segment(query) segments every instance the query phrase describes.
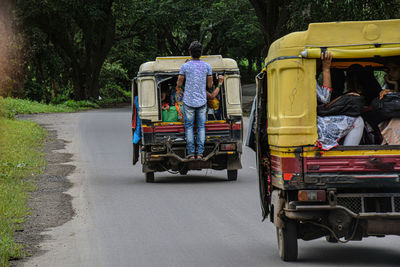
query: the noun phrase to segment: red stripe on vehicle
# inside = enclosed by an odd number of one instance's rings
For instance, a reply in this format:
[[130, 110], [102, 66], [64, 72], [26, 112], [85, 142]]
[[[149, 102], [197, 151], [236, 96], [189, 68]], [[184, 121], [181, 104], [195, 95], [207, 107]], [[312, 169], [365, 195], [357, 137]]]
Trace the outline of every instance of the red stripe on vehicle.
[[235, 123], [232, 125], [232, 129], [235, 130], [241, 130], [242, 126], [241, 123]]
[[301, 163], [299, 159], [297, 158], [281, 157], [271, 155], [271, 166], [272, 170], [283, 173], [299, 173], [302, 171], [301, 167]]
[[[155, 126], [154, 128], [154, 132], [164, 132], [162, 133], [171, 132], [175, 132], [180, 133], [185, 132], [185, 128], [183, 124], [181, 125], [163, 125]], [[206, 124], [205, 126], [206, 132], [214, 131], [229, 130], [230, 130], [230, 125], [226, 123], [217, 123], [215, 124]], [[194, 127], [194, 131], [196, 131], [196, 127]]]
[[400, 171], [400, 155], [384, 155], [374, 156], [368, 155], [370, 156], [360, 156], [338, 157], [331, 157], [313, 158], [309, 157], [304, 159], [305, 172], [312, 173], [318, 173], [341, 172], [371, 172], [394, 171]]
[[143, 133], [152, 133], [153, 132], [153, 128], [151, 127], [142, 127]]

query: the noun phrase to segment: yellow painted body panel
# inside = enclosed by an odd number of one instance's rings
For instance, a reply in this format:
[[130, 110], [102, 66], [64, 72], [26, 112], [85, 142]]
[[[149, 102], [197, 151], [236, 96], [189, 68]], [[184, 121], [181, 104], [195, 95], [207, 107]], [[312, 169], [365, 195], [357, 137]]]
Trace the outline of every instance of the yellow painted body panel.
[[[364, 21], [335, 22], [323, 23], [314, 23], [310, 24], [307, 31], [291, 33], [277, 40], [270, 46], [266, 63], [279, 57], [288, 56], [300, 56], [300, 53], [307, 47], [348, 47], [345, 49], [351, 49], [350, 47], [356, 46], [382, 44], [393, 44], [393, 47], [400, 47], [400, 19], [394, 20]], [[382, 46], [383, 49], [391, 46]], [[378, 48], [377, 51], [384, 50]], [[380, 55], [379, 52], [375, 55]]]
[[295, 146], [310, 145], [314, 144], [317, 138], [316, 115], [316, 83], [315, 79], [316, 67], [315, 59], [309, 59], [293, 58], [291, 59], [279, 60], [272, 63], [267, 67], [268, 93], [268, 130], [269, 144], [275, 146]]
[[295, 157], [295, 153], [294, 153], [297, 148], [298, 147], [291, 147], [293, 148], [287, 147], [282, 147], [270, 146], [270, 155], [279, 157], [284, 158], [293, 158]]

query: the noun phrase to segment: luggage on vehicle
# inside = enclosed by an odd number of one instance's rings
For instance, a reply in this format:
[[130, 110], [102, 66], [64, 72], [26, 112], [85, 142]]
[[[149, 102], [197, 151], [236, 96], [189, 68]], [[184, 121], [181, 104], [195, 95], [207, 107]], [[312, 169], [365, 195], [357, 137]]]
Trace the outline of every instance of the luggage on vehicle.
[[391, 92], [384, 95], [382, 99], [376, 98], [372, 101], [372, 105], [373, 109], [377, 111], [379, 114], [388, 119], [391, 118], [400, 118], [400, 92]]

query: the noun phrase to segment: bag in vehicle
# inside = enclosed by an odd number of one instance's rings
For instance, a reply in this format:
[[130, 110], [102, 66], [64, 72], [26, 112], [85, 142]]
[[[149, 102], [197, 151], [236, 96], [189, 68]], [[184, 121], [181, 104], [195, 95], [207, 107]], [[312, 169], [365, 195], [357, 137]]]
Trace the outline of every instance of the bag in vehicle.
[[317, 116], [326, 116], [343, 115], [355, 117], [359, 116], [363, 110], [363, 104], [362, 97], [356, 95], [346, 94], [348, 95], [343, 95], [337, 98], [328, 104], [317, 105]]
[[382, 99], [376, 98], [372, 101], [372, 108], [379, 112], [379, 114], [389, 119], [389, 118], [400, 117], [400, 92], [393, 92], [386, 94]]

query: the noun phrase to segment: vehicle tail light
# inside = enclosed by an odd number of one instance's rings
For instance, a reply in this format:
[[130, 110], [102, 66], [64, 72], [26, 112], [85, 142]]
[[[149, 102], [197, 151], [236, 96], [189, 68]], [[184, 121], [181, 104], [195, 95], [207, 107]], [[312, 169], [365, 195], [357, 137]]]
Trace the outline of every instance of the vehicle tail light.
[[238, 122], [233, 123], [232, 128], [234, 130], [241, 130], [242, 126], [242, 125], [241, 121], [236, 121]]
[[236, 148], [236, 144], [221, 144], [220, 149], [224, 151], [233, 150], [237, 149]]
[[142, 125], [142, 129], [143, 133], [153, 133], [153, 128], [152, 126]]
[[323, 202], [321, 201], [326, 201], [326, 192], [323, 190], [299, 190], [298, 193], [298, 200], [301, 201], [318, 201]]

